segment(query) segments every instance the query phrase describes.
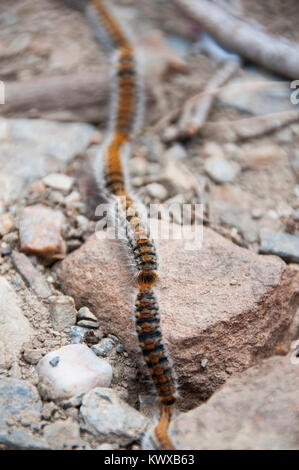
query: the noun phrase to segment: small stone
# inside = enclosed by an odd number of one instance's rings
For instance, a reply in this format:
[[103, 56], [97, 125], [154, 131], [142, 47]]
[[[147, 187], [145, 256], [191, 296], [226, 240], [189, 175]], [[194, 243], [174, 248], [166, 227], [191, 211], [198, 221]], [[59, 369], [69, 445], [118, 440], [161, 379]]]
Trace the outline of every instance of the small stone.
[[111, 450], [111, 451], [119, 449], [117, 445], [113, 445], [109, 443], [104, 443], [102, 444], [98, 446], [97, 446], [96, 450], [101, 450], [99, 451], [106, 450]]
[[79, 320], [77, 321], [84, 320], [88, 320], [95, 323], [98, 323], [97, 319], [94, 314], [90, 311], [88, 307], [83, 307], [79, 309], [77, 319]]
[[69, 192], [72, 187], [74, 183], [74, 179], [66, 175], [58, 173], [54, 173], [49, 175], [44, 178], [43, 177], [43, 182], [48, 186], [52, 188], [66, 192]]
[[77, 191], [72, 191], [69, 195], [64, 198], [64, 202], [67, 208], [68, 207], [76, 207], [80, 202], [81, 204], [81, 196], [79, 192]]
[[91, 348], [97, 356], [101, 356], [106, 357], [112, 350], [114, 346], [114, 342], [111, 339], [107, 338], [103, 338], [99, 343], [95, 345]]
[[150, 197], [157, 199], [161, 201], [165, 200], [167, 197], [168, 193], [165, 187], [158, 183], [152, 183], [146, 186], [146, 190]]
[[29, 186], [29, 192], [37, 196], [39, 196], [45, 192], [46, 186], [43, 181], [39, 180], [34, 182]]
[[98, 321], [96, 324], [94, 321], [86, 320], [81, 320], [77, 322], [77, 325], [84, 328], [93, 328], [97, 329], [99, 326]]
[[23, 357], [26, 362], [30, 364], [34, 364], [34, 365], [38, 363], [42, 356], [42, 351], [38, 349], [32, 349], [28, 348], [30, 349], [25, 349], [23, 352]]
[[178, 131], [176, 127], [174, 126], [170, 126], [166, 128], [163, 134], [163, 141], [167, 143], [173, 140], [177, 137], [178, 133]]
[[3, 213], [5, 214], [0, 214], [0, 236], [3, 236], [9, 233], [12, 229], [14, 225], [14, 220], [13, 216], [9, 213]]
[[58, 421], [54, 423], [50, 424], [45, 427], [43, 431], [43, 435], [46, 440], [50, 445], [51, 449], [55, 450], [74, 449], [81, 446], [82, 442], [80, 436], [79, 426], [76, 422], [71, 419], [67, 419], [66, 421]]
[[59, 191], [55, 190], [51, 190], [49, 197], [49, 200], [52, 204], [57, 205], [63, 205], [64, 201], [64, 197], [62, 193]]
[[85, 340], [87, 344], [91, 344], [93, 345], [98, 344], [101, 339], [102, 339], [104, 335], [103, 335], [102, 331], [98, 330], [91, 329], [87, 330], [85, 336]]
[[225, 156], [223, 151], [220, 145], [219, 145], [215, 142], [206, 142], [202, 150], [202, 154], [204, 158], [208, 158], [215, 157], [224, 159]]
[[51, 294], [51, 290], [46, 281], [42, 275], [33, 265], [30, 260], [25, 254], [14, 251], [12, 253], [12, 260], [14, 266], [24, 279], [34, 291], [36, 294], [42, 298], [48, 298]]
[[144, 432], [149, 421], [144, 416], [122, 400], [116, 391], [105, 388], [96, 388], [83, 396], [82, 403], [80, 410], [80, 423], [81, 429], [91, 433], [98, 441], [103, 443], [107, 442], [114, 444], [127, 445], [140, 438]]
[[50, 304], [50, 320], [53, 328], [58, 331], [62, 331], [75, 325], [76, 321], [76, 311], [74, 301], [72, 297], [64, 296], [57, 297], [53, 297], [49, 298]]
[[251, 214], [252, 218], [255, 219], [259, 219], [263, 216], [263, 212], [259, 209], [253, 209], [253, 210]]
[[261, 240], [261, 246], [259, 252], [262, 254], [273, 254], [279, 256], [287, 262], [299, 263], [299, 238], [293, 235], [289, 234], [276, 232], [277, 233], [269, 233], [262, 235]]
[[118, 354], [122, 354], [124, 351], [124, 346], [121, 344], [119, 344], [118, 346], [117, 344], [116, 351]]
[[72, 343], [77, 344], [83, 343], [85, 339], [86, 331], [87, 333], [88, 329], [80, 327], [81, 326], [72, 326], [70, 330], [70, 336]]
[[22, 251], [28, 254], [36, 254], [42, 256], [52, 257], [56, 254], [65, 253], [65, 243], [62, 237], [62, 231], [64, 220], [62, 212], [54, 210], [40, 204], [37, 205], [26, 207], [22, 213], [19, 226], [21, 250]]
[[202, 368], [206, 368], [206, 367], [208, 363], [208, 359], [203, 359], [201, 362], [201, 364]]
[[185, 160], [183, 159], [187, 158], [187, 153], [184, 147], [180, 144], [177, 143], [173, 145], [164, 153], [164, 157], [163, 159], [164, 161], [171, 160], [177, 161], [180, 160]]
[[42, 415], [41, 413], [42, 418], [48, 421], [51, 420], [51, 419], [54, 414], [58, 409], [57, 405], [55, 403], [51, 402], [45, 402], [42, 409]]
[[206, 172], [215, 182], [220, 183], [229, 183], [234, 181], [239, 171], [239, 166], [237, 163], [225, 160], [225, 159], [215, 156], [214, 157], [210, 157], [205, 161], [204, 166]]
[[[98, 358], [87, 346], [79, 344], [72, 344], [49, 353], [41, 359], [37, 367], [39, 378], [39, 390], [43, 397], [58, 400], [65, 399], [85, 393], [97, 386], [109, 387], [112, 379], [112, 368], [107, 362]], [[59, 362], [54, 368], [51, 364], [51, 361], [59, 356]]]

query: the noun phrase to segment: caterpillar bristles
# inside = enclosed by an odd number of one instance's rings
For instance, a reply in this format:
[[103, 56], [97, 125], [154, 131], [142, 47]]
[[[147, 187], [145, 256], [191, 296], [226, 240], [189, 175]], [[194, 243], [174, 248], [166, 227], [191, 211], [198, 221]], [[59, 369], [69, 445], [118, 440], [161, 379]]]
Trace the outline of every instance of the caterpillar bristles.
[[138, 61], [133, 47], [124, 32], [103, 1], [99, 0], [91, 0], [86, 2], [86, 12], [93, 25], [97, 36], [112, 53], [112, 79], [110, 121], [107, 138], [98, 155], [95, 172], [99, 187], [103, 186], [105, 196], [112, 205], [111, 217], [116, 225], [121, 239], [125, 241], [134, 262], [137, 293], [135, 301], [135, 310], [136, 332], [141, 350], [160, 402], [160, 417], [151, 434], [152, 444], [158, 449], [175, 449], [168, 435], [168, 429], [176, 399], [174, 374], [164, 346], [160, 324], [160, 314], [158, 302], [154, 290], [154, 286], [158, 278], [158, 265], [156, 248], [146, 221], [146, 213], [143, 208], [128, 191], [128, 178], [125, 161], [129, 154], [132, 140], [141, 126], [143, 103], [143, 89], [141, 77], [138, 68]]

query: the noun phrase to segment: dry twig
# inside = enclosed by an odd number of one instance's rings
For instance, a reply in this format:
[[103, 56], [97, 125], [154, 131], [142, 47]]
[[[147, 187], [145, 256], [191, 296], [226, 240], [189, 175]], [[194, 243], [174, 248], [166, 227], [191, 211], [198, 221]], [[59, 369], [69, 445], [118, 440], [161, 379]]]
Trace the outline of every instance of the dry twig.
[[229, 141], [235, 141], [260, 136], [279, 129], [291, 123], [299, 120], [299, 110], [292, 110], [267, 115], [242, 119], [234, 121], [206, 122], [203, 126], [201, 131], [203, 136], [211, 137], [212, 134], [214, 140]]
[[299, 75], [299, 49], [296, 45], [282, 38], [273, 37], [249, 24], [233, 16], [210, 1], [204, 0], [173, 0], [175, 4], [183, 10], [193, 21], [197, 21], [211, 36], [227, 49], [236, 53], [268, 69], [293, 79], [298, 79]]
[[196, 99], [194, 97], [186, 102], [178, 127], [179, 137], [184, 136], [194, 136], [199, 131], [206, 120], [214, 102], [215, 93], [210, 93], [217, 89], [227, 82], [232, 75], [238, 70], [239, 64], [235, 62], [226, 62], [223, 66], [213, 77], [206, 86], [203, 94]]

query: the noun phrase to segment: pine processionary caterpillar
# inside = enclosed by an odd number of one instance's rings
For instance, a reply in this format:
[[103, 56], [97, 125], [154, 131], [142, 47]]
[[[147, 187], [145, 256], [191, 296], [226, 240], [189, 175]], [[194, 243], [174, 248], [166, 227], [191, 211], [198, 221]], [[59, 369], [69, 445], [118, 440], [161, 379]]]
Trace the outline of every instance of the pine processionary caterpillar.
[[124, 227], [126, 238], [138, 272], [136, 278], [138, 290], [135, 304], [136, 320], [136, 328], [140, 346], [160, 400], [161, 409], [159, 422], [155, 428], [153, 439], [160, 449], [174, 449], [167, 432], [173, 406], [176, 400], [173, 373], [163, 344], [160, 326], [159, 306], [154, 293], [154, 285], [158, 277], [156, 248], [150, 237], [149, 229], [143, 220], [133, 198], [127, 191], [127, 187], [123, 164], [123, 159], [140, 123], [141, 82], [138, 70], [134, 49], [119, 25], [105, 4], [100, 0], [89, 0], [87, 4], [87, 14], [95, 27], [98, 36], [114, 53], [114, 93], [109, 136], [103, 150], [104, 168], [104, 189], [108, 198], [114, 203], [120, 197], [120, 203], [119, 219]]

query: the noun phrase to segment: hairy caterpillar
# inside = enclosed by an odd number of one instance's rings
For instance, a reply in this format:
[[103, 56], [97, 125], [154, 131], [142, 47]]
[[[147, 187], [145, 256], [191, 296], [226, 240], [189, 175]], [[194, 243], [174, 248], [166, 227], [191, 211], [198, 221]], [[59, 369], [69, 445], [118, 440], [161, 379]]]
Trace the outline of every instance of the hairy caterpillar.
[[105, 194], [112, 203], [118, 203], [118, 216], [124, 229], [126, 239], [133, 257], [137, 272], [136, 280], [138, 290], [135, 303], [136, 329], [140, 346], [160, 401], [160, 419], [149, 439], [151, 446], [163, 449], [174, 449], [173, 445], [167, 433], [173, 406], [176, 400], [173, 373], [164, 347], [160, 328], [159, 307], [154, 291], [154, 285], [158, 277], [157, 268], [157, 256], [155, 247], [148, 228], [132, 196], [128, 193], [123, 161], [129, 150], [130, 144], [140, 125], [142, 96], [141, 85], [134, 48], [104, 3], [100, 0], [88, 0], [86, 4], [86, 12], [93, 24], [97, 35], [113, 53], [113, 85], [112, 108], [110, 118], [110, 131], [101, 156], [103, 160], [103, 175], [99, 175], [97, 166], [97, 178], [101, 186], [103, 179]]

